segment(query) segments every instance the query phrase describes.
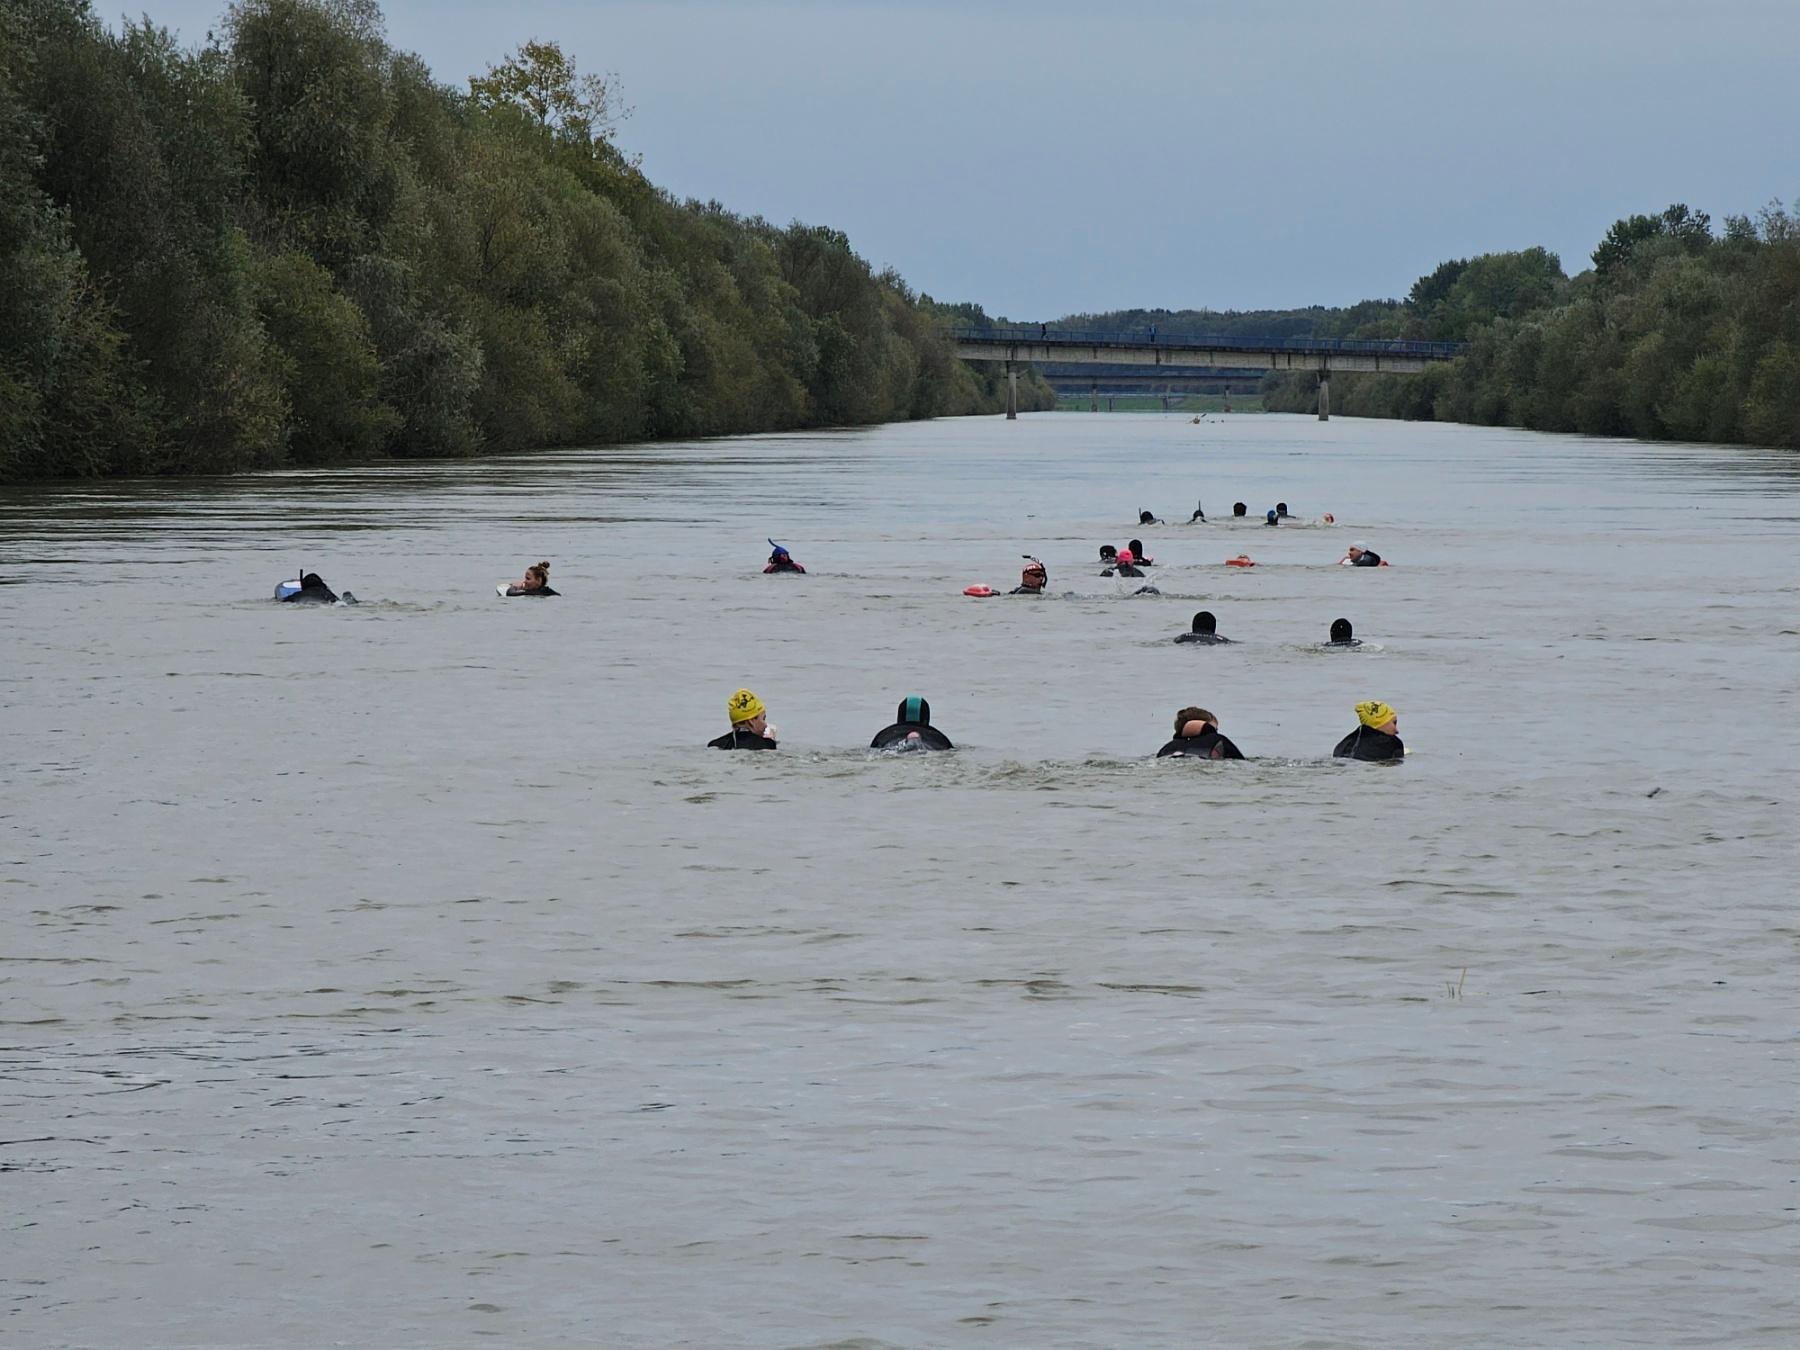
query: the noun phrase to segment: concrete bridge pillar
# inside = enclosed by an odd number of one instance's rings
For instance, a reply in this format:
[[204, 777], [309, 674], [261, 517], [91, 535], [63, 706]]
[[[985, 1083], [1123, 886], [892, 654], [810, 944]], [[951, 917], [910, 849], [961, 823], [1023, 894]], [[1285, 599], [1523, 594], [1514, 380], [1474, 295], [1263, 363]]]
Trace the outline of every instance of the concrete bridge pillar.
[[1017, 420], [1017, 373], [1013, 362], [1009, 361], [1006, 364], [1006, 373], [1008, 385], [1006, 415], [1007, 420]]
[[1318, 396], [1318, 421], [1328, 421], [1330, 413], [1330, 375], [1328, 370], [1321, 370], [1319, 377]]

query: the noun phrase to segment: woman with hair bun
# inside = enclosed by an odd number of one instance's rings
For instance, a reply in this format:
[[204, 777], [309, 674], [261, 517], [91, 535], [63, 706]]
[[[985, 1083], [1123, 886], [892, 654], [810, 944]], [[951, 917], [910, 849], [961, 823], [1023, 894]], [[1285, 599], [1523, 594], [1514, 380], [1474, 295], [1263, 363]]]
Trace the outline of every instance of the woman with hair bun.
[[550, 567], [549, 561], [540, 561], [538, 564], [528, 567], [521, 581], [508, 584], [503, 589], [501, 593], [507, 597], [532, 596], [555, 596], [560, 594], [549, 587], [548, 578]]

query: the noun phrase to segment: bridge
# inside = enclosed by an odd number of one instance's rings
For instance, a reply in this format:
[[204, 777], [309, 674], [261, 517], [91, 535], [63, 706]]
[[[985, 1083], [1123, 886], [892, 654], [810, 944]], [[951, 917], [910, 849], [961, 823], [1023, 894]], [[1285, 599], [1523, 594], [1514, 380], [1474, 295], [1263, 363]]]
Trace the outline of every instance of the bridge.
[[1329, 377], [1334, 371], [1415, 374], [1435, 363], [1451, 361], [1463, 353], [1465, 344], [1403, 340], [1294, 338], [1264, 339], [1205, 337], [1158, 340], [1153, 330], [1143, 334], [1097, 333], [1038, 327], [955, 328], [951, 334], [960, 359], [1005, 362], [1008, 378], [1008, 419], [1017, 418], [1016, 369], [1017, 363], [1168, 368], [1168, 373], [1229, 370], [1303, 370], [1316, 372], [1319, 378], [1318, 417], [1329, 420]]

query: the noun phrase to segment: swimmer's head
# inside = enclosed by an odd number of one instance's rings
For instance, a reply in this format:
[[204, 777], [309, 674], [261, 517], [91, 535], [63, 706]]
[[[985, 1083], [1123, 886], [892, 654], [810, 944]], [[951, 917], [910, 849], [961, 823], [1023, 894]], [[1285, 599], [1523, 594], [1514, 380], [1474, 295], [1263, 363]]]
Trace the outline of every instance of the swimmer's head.
[[1275, 509], [1278, 516], [1285, 516], [1289, 514], [1289, 510], [1288, 505], [1284, 502], [1278, 502]]
[[[1175, 716], [1174, 724], [1176, 736], [1201, 735], [1207, 728], [1217, 729], [1217, 720], [1210, 711], [1194, 706], [1182, 708]], [[1196, 728], [1191, 731], [1187, 730], [1191, 726]]]
[[1392, 707], [1378, 700], [1371, 700], [1356, 704], [1355, 708], [1360, 724], [1365, 727], [1392, 735], [1397, 732], [1397, 714]]
[[923, 697], [910, 696], [901, 700], [898, 706], [896, 720], [899, 724], [919, 726], [930, 726], [930, 705]]
[[1192, 632], [1198, 634], [1214, 634], [1216, 630], [1216, 618], [1211, 611], [1201, 611], [1194, 615], [1192, 621]]
[[746, 688], [741, 688], [732, 695], [728, 701], [728, 715], [733, 727], [752, 722], [765, 715], [766, 710], [763, 701], [751, 691]]
[[1233, 515], [1237, 517], [1243, 517], [1247, 515], [1247, 507], [1246, 503], [1240, 501], [1233, 504]]
[[1047, 582], [1047, 572], [1042, 563], [1034, 561], [1021, 571], [1021, 584], [1023, 588], [1034, 591], [1043, 589]]
[[1131, 548], [1127, 548], [1119, 550], [1116, 556], [1118, 563], [1122, 565], [1130, 565], [1135, 562], [1136, 556]]
[[1143, 559], [1145, 552], [1144, 547], [1140, 539], [1133, 538], [1129, 542], [1129, 548], [1136, 559]]
[[1139, 515], [1139, 524], [1146, 524], [1153, 523], [1155, 518], [1152, 512], [1146, 509], [1141, 509]]
[[1278, 521], [1278, 514], [1276, 510], [1271, 509], [1266, 512], [1265, 520], [1268, 525], [1275, 525]]
[[1116, 559], [1118, 551], [1115, 546], [1108, 544], [1099, 547], [1099, 559], [1104, 562]]
[[1347, 618], [1340, 617], [1332, 622], [1330, 626], [1330, 641], [1334, 643], [1343, 643], [1351, 641], [1353, 637], [1353, 626]]

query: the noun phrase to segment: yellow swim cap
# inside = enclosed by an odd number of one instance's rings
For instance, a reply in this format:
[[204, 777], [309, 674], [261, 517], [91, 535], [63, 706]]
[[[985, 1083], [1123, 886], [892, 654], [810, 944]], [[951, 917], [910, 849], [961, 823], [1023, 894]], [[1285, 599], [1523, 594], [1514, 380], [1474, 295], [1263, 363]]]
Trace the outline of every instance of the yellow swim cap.
[[732, 695], [728, 702], [728, 711], [731, 722], [734, 726], [752, 720], [766, 711], [764, 703], [752, 692], [746, 688], [741, 688]]
[[1395, 719], [1397, 715], [1392, 707], [1381, 701], [1372, 700], [1358, 703], [1354, 708], [1362, 725], [1371, 728], [1378, 728]]

